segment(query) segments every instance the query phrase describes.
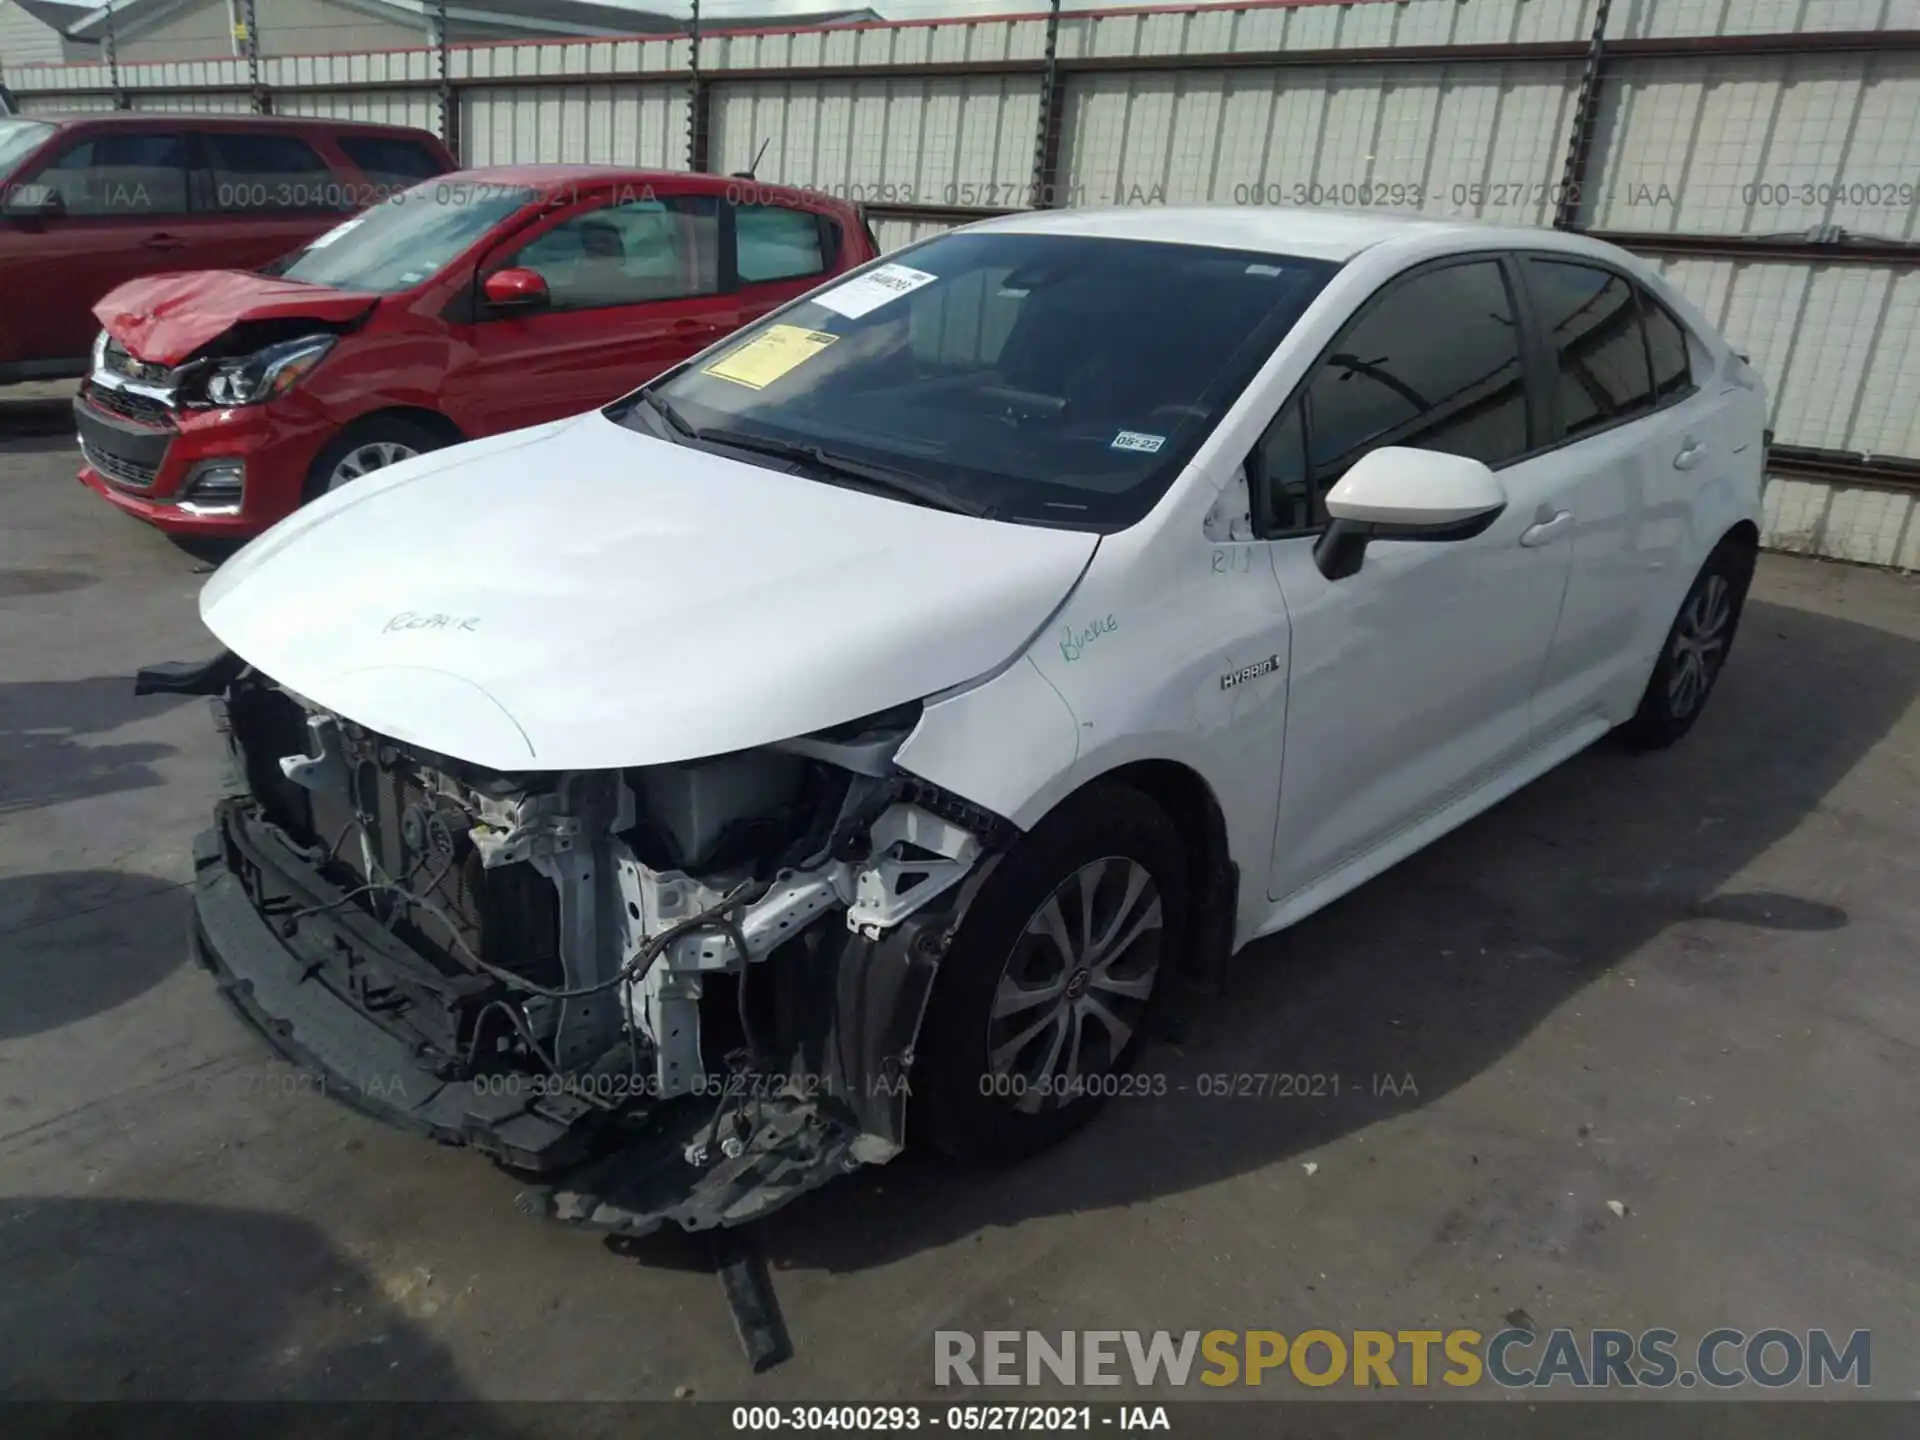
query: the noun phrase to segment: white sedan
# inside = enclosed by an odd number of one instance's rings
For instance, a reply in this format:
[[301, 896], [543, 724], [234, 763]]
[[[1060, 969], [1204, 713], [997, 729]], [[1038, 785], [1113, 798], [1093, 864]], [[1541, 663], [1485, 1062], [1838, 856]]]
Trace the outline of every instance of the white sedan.
[[938, 236], [815, 291], [600, 412], [419, 457], [299, 512], [221, 567], [200, 602], [220, 658], [145, 673], [145, 687], [223, 694], [238, 776], [198, 854], [197, 953], [268, 1039], [364, 1108], [540, 1175], [553, 1214], [623, 1230], [741, 1223], [840, 1171], [920, 1143], [986, 1161], [1042, 1147], [1144, 1078], [1129, 1073], [1176, 971], [1208, 977], [1236, 950], [1315, 911], [1614, 730], [1639, 747], [1671, 744], [1695, 722], [1729, 652], [1756, 557], [1766, 408], [1762, 382], [1680, 295], [1630, 254], [1565, 233], [1270, 209], [1026, 213]]

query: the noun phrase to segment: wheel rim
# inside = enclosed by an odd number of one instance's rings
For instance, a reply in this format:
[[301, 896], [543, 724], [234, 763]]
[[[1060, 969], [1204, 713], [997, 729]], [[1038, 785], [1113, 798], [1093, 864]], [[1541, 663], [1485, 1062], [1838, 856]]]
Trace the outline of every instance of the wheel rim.
[[400, 442], [382, 441], [367, 443], [354, 448], [338, 462], [328, 477], [326, 489], [331, 491], [377, 470], [385, 468], [417, 454], [414, 448]]
[[1087, 1082], [1112, 1070], [1138, 1026], [1151, 997], [1161, 961], [1162, 907], [1155, 882], [1143, 866], [1125, 857], [1109, 856], [1089, 862], [1061, 883], [1033, 913], [1002, 970], [987, 1027], [987, 1062], [997, 1093], [1005, 1095], [1017, 1111], [1030, 1112], [1059, 1108], [1087, 1092]]
[[1710, 574], [1688, 600], [1675, 627], [1668, 686], [1669, 708], [1677, 719], [1691, 714], [1704, 699], [1725, 656], [1733, 614], [1732, 590], [1723, 575]]

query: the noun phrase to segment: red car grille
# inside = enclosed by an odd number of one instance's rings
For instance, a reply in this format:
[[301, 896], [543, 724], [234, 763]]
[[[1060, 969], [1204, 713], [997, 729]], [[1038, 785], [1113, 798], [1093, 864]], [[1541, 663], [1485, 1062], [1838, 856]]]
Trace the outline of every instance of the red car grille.
[[91, 403], [102, 410], [136, 422], [167, 430], [176, 429], [172, 415], [164, 404], [147, 396], [115, 390], [100, 386], [88, 385], [87, 397]]

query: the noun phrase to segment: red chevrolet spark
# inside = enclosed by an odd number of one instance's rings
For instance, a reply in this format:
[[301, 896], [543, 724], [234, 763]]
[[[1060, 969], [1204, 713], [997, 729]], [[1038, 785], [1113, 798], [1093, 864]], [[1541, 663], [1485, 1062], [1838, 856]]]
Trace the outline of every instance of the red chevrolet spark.
[[744, 324], [878, 253], [871, 233], [856, 207], [809, 193], [714, 175], [535, 165], [467, 171], [424, 182], [332, 229], [265, 272], [213, 271], [146, 277], [112, 290], [94, 310], [104, 327], [75, 407], [84, 482], [119, 507], [170, 532], [217, 537], [255, 534], [318, 494], [422, 451], [574, 414], [633, 389]]

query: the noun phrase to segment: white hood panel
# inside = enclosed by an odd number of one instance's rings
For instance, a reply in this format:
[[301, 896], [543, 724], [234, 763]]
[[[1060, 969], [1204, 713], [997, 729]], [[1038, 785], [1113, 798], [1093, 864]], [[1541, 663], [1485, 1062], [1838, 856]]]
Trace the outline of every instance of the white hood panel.
[[397, 739], [498, 770], [598, 769], [672, 762], [751, 747], [840, 723], [962, 683], [1003, 663], [1031, 637], [1077, 582], [1098, 541], [1090, 534], [982, 521], [823, 483], [633, 433], [595, 413], [407, 461], [307, 506], [226, 561], [201, 593], [201, 615], [216, 637], [250, 664], [308, 700]]

